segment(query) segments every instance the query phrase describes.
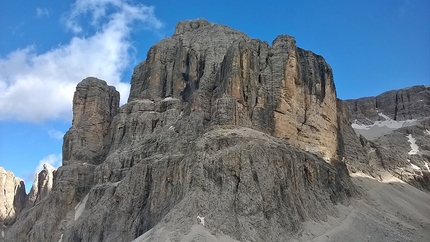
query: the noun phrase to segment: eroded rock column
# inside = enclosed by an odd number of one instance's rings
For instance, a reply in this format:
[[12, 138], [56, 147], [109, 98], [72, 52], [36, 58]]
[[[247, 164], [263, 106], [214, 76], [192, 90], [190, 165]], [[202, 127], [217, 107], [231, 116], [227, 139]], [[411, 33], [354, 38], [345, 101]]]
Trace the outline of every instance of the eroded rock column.
[[111, 140], [109, 127], [114, 116], [118, 113], [120, 96], [113, 86], [108, 86], [105, 81], [93, 77], [89, 77], [80, 82], [77, 86], [73, 101], [73, 119], [72, 126], [65, 136], [63, 146], [63, 165], [67, 165], [71, 162], [88, 163], [97, 165], [103, 162], [110, 147]]

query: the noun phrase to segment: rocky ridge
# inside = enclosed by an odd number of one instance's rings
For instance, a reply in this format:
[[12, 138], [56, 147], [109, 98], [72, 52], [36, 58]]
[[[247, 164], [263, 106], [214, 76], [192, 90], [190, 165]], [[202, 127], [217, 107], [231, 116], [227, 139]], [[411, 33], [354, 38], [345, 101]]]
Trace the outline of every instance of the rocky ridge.
[[389, 118], [396, 121], [402, 121], [427, 118], [430, 117], [430, 96], [429, 92], [430, 88], [429, 86], [413, 86], [413, 87], [385, 92], [375, 97], [366, 97], [354, 100], [345, 100], [356, 123], [361, 124], [370, 125], [374, 123], [374, 121], [386, 120], [386, 118], [380, 114], [382, 113]]
[[320, 220], [335, 212], [332, 204], [347, 203], [353, 190], [344, 164], [338, 159], [343, 142], [339, 133], [338, 105], [331, 69], [322, 57], [296, 47], [293, 37], [281, 35], [270, 45], [225, 26], [213, 24], [203, 20], [179, 22], [173, 36], [159, 42], [150, 49], [146, 60], [137, 66], [132, 77], [129, 102], [119, 108], [119, 94], [105, 82], [94, 78], [87, 78], [78, 84], [73, 101], [73, 124], [65, 136], [63, 148], [63, 166], [56, 171], [54, 186], [48, 196], [30, 210], [21, 213], [19, 220], [10, 229], [6, 237], [21, 240], [67, 241], [129, 241], [145, 234], [152, 241], [179, 240], [190, 231], [198, 216], [206, 217], [205, 229], [210, 233], [242, 241], [282, 240], [296, 236], [304, 229], [300, 223], [311, 219]]

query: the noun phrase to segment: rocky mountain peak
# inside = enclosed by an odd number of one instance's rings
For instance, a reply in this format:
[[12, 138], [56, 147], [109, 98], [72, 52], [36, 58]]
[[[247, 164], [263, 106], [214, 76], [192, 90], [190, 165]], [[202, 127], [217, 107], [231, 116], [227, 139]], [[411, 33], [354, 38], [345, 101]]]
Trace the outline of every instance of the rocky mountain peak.
[[27, 196], [25, 189], [25, 185], [22, 179], [16, 177], [11, 171], [7, 171], [2, 167], [0, 167], [0, 222], [1, 230], [3, 230], [3, 225], [9, 225], [14, 223], [19, 213], [25, 208]]
[[48, 163], [44, 163], [46, 164], [43, 164], [43, 169], [37, 174], [36, 175], [27, 200], [27, 207], [31, 208], [32, 207], [37, 203], [39, 202], [48, 195], [52, 188], [54, 180], [56, 169]]
[[14, 224], [21, 214], [22, 213], [32, 208], [39, 202], [48, 195], [51, 190], [54, 180], [54, 174], [56, 170], [55, 168], [48, 164], [43, 164], [43, 170], [36, 174], [34, 182], [29, 194], [27, 195], [24, 182], [23, 180], [15, 176], [11, 171], [7, 171], [2, 167], [0, 167], [0, 241], [3, 241], [5, 237], [5, 232], [7, 232], [9, 227]]
[[274, 46], [278, 44], [291, 45], [295, 46], [296, 44], [295, 38], [292, 36], [285, 34], [281, 34], [283, 35], [278, 35], [272, 43], [272, 46]]
[[63, 165], [67, 165], [71, 162], [98, 164], [103, 161], [109, 148], [111, 142], [108, 129], [113, 118], [118, 113], [120, 96], [118, 91], [112, 86], [108, 86], [105, 81], [92, 77], [88, 77], [82, 81], [77, 85], [73, 100], [73, 119], [72, 126], [65, 136], [63, 146]]
[[197, 19], [195, 20], [182, 21], [176, 24], [174, 35], [178, 35], [193, 31], [200, 28], [205, 28], [203, 27], [214, 25], [208, 21], [204, 19]]

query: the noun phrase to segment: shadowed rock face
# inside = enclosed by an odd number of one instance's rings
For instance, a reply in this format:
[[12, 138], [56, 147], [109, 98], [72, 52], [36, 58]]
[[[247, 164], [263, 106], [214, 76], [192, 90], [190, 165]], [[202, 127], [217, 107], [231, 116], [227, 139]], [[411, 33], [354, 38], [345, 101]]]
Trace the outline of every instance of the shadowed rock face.
[[[213, 234], [222, 233], [240, 241], [285, 241], [302, 232], [301, 222], [309, 220], [325, 220], [327, 215], [333, 213], [333, 205], [340, 202], [347, 203], [352, 190], [349, 178], [344, 164], [336, 159], [343, 142], [339, 127], [344, 124], [340, 114], [330, 68], [321, 57], [296, 47], [294, 39], [289, 36], [279, 36], [271, 46], [225, 26], [212, 24], [204, 20], [179, 22], [173, 36], [161, 41], [150, 49], [146, 60], [136, 67], [132, 78], [129, 102], [118, 109], [119, 97], [114, 89], [101, 80], [89, 78], [78, 84], [73, 103], [74, 117], [72, 127], [65, 136], [63, 148], [63, 166], [58, 169], [53, 188], [49, 195], [31, 210], [20, 215], [20, 219], [9, 231], [7, 236], [21, 240], [57, 241], [62, 235], [62, 241], [130, 241], [147, 232], [152, 241], [179, 241], [196, 222], [196, 216], [205, 217], [205, 228]], [[322, 157], [332, 158], [328, 164]]]

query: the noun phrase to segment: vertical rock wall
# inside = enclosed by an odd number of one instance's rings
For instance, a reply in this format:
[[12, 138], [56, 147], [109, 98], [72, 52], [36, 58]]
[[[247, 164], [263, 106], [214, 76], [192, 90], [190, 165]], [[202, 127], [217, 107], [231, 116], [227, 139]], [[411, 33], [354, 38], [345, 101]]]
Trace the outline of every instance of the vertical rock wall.
[[254, 128], [287, 140], [298, 147], [329, 158], [335, 157], [337, 150], [337, 128], [336, 93], [331, 68], [322, 57], [296, 47], [294, 37], [282, 35], [275, 39], [271, 46], [264, 42], [250, 38], [242, 33], [221, 25], [215, 25], [203, 20], [180, 22], [173, 36], [160, 42], [150, 49], [147, 59], [135, 68], [132, 80], [129, 101], [146, 99], [155, 101], [170, 97], [181, 100], [184, 106], [197, 113], [208, 125], [236, 125]]
[[34, 182], [28, 195], [27, 207], [30, 208], [32, 207], [39, 202], [49, 194], [53, 186], [54, 178], [56, 170], [55, 168], [48, 164], [44, 164], [43, 166], [43, 170], [38, 173], [35, 178]]
[[85, 79], [77, 85], [73, 100], [73, 119], [72, 126], [64, 137], [63, 150], [63, 165], [67, 165], [72, 162], [87, 163], [96, 165], [103, 162], [110, 147], [111, 140], [109, 128], [111, 122], [114, 116], [118, 113], [119, 105], [119, 93], [114, 87], [106, 85], [106, 82], [92, 77]]
[[11, 224], [15, 222], [16, 218], [21, 211], [25, 208], [27, 197], [23, 180], [14, 176], [12, 172], [6, 170], [2, 167], [0, 167], [0, 226], [6, 226]]

